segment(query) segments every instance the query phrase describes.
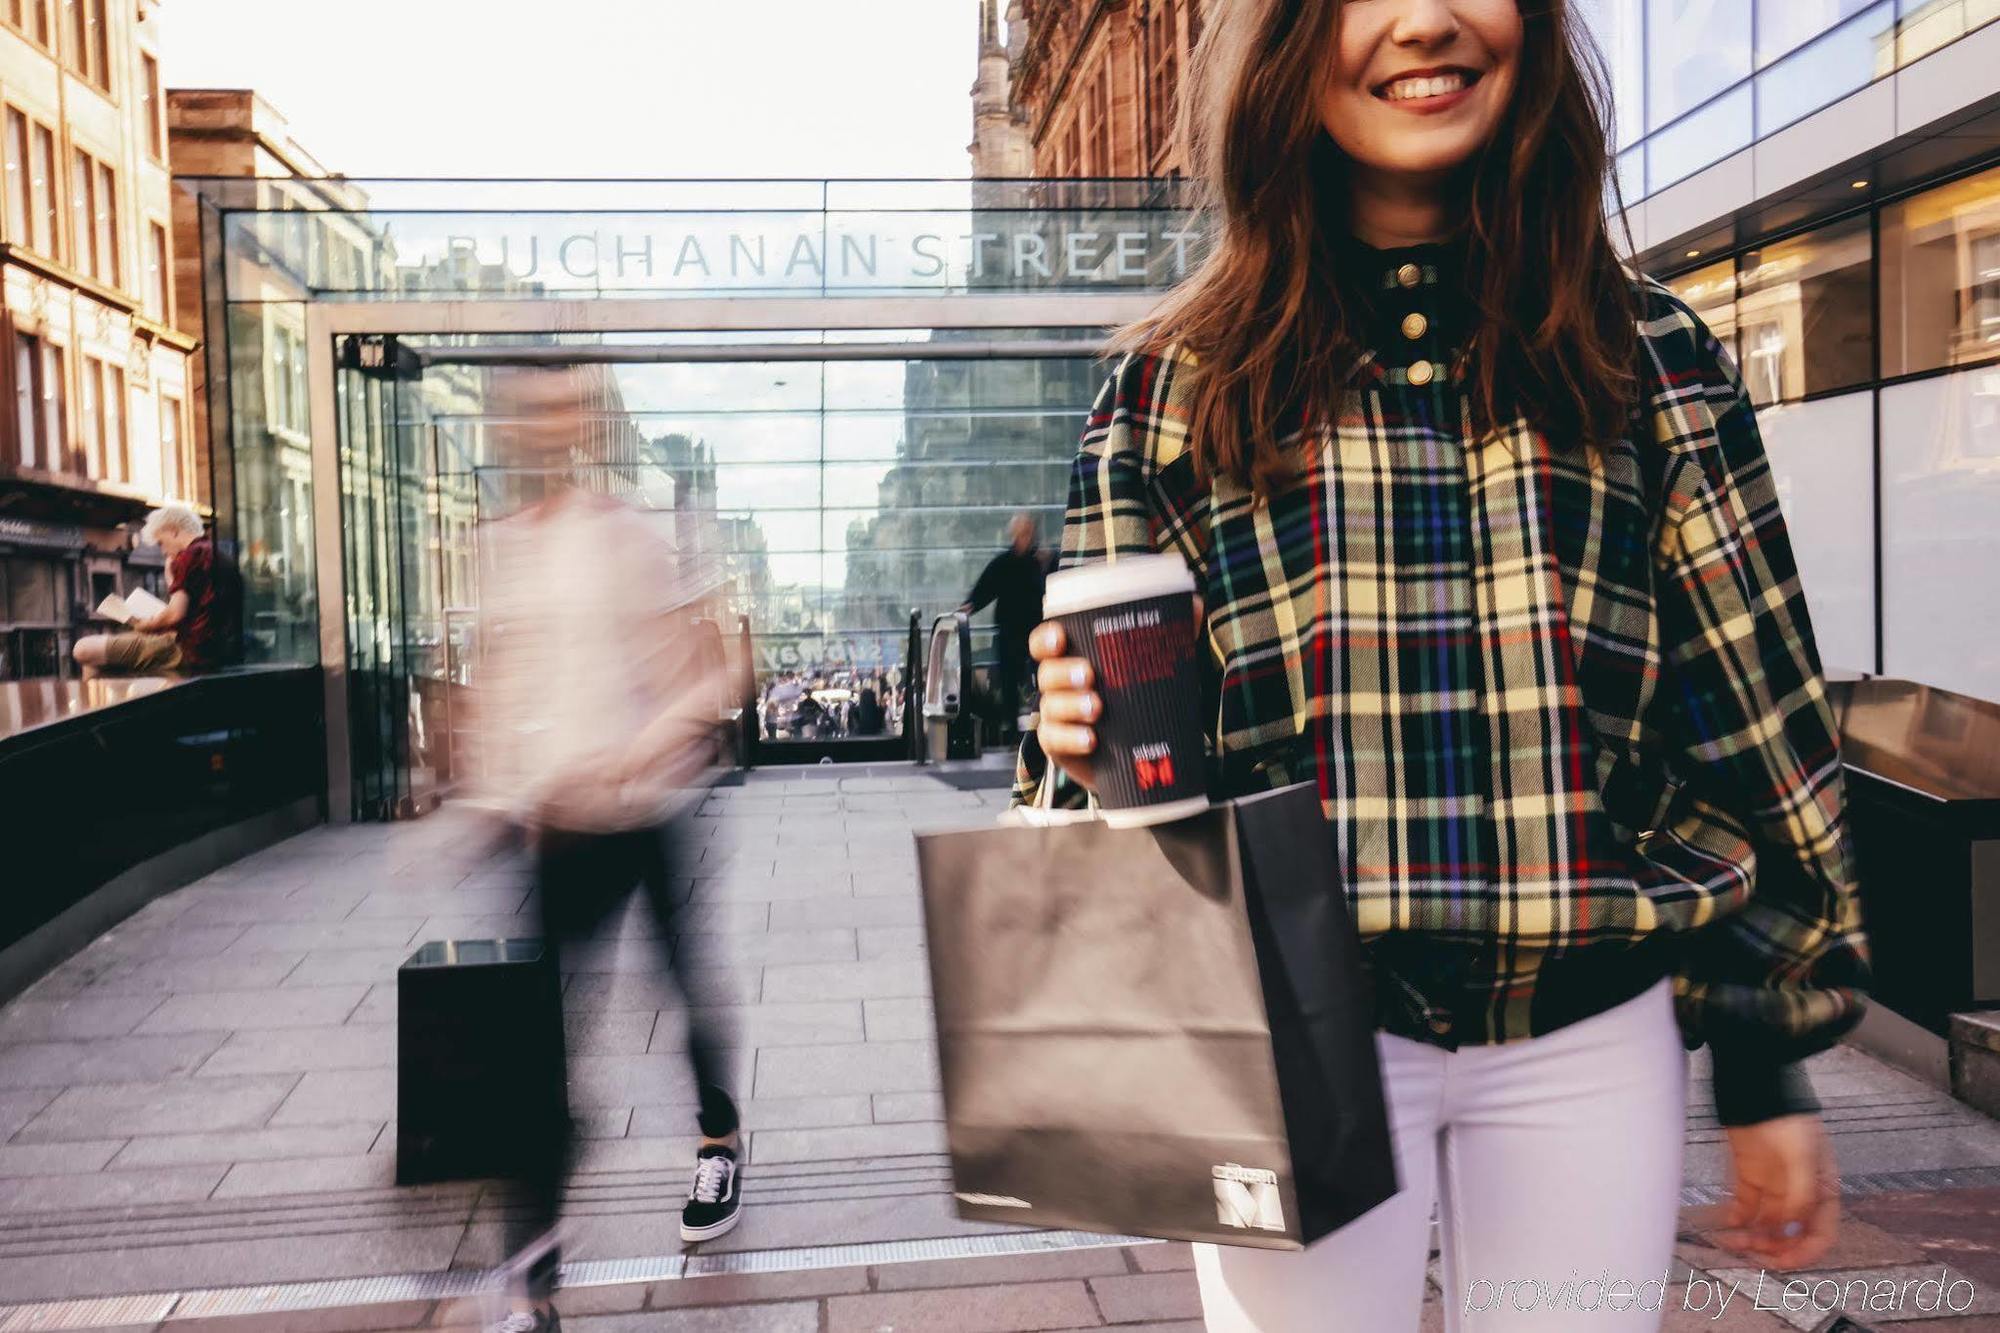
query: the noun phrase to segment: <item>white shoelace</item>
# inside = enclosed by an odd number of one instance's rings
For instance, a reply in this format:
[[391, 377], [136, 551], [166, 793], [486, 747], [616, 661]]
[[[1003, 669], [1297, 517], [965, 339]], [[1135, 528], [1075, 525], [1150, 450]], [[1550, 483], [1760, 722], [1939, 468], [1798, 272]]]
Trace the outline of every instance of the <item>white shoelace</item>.
[[717, 1154], [700, 1159], [694, 1184], [690, 1197], [696, 1202], [708, 1204], [718, 1203], [733, 1172], [734, 1164], [728, 1157]]

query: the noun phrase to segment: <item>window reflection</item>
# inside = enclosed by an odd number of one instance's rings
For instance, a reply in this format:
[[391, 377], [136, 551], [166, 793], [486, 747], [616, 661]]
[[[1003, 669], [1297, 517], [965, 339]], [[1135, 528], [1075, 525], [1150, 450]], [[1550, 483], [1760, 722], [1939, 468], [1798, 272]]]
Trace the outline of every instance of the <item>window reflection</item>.
[[[1893, 0], [1880, 0], [1875, 9], [1804, 47], [1759, 75], [1757, 83], [1757, 131], [1766, 136], [1895, 70], [1895, 20]], [[1775, 7], [1766, 5], [1759, 7], [1760, 16]]]
[[1689, 112], [1750, 75], [1752, 50], [1752, 6], [1740, 0], [1648, 0], [1646, 42], [1648, 129], [1657, 130]]
[[1897, 54], [1898, 64], [1908, 64], [2000, 16], [2000, 0], [1900, 0], [1901, 20]]
[[1885, 208], [1881, 214], [1883, 373], [1892, 376], [1959, 364], [2000, 353], [2000, 168], [1930, 190]]
[[1759, 67], [1769, 64], [1847, 19], [1867, 9], [1875, 0], [1766, 0], [1756, 6], [1756, 54]]
[[1644, 111], [1644, 12], [1642, 0], [1579, 0], [1574, 8], [1602, 55], [1613, 99], [1614, 148], [1622, 149], [1636, 142], [1646, 130]]
[[1734, 261], [1727, 260], [1665, 279], [1665, 285], [1685, 302], [1717, 338], [1733, 359], [1736, 355], [1736, 275]]
[[1750, 145], [1753, 137], [1753, 93], [1747, 83], [1649, 139], [1646, 146], [1649, 191], [1656, 192]]
[[1865, 382], [1873, 373], [1873, 350], [1869, 316], [1871, 285], [1870, 224], [1863, 216], [1747, 252], [1742, 256], [1737, 305], [1741, 366], [1754, 401], [1762, 404], [1797, 398]]

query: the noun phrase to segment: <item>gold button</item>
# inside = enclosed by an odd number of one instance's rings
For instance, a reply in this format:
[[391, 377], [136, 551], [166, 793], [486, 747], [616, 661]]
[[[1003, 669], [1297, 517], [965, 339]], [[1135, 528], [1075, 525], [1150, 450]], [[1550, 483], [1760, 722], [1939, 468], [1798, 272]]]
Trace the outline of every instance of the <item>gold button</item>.
[[1396, 278], [1399, 284], [1406, 288], [1414, 288], [1421, 281], [1422, 271], [1416, 263], [1405, 263], [1396, 270]]
[[1429, 326], [1426, 318], [1422, 313], [1412, 312], [1404, 317], [1401, 324], [1401, 330], [1406, 339], [1415, 340], [1423, 337], [1427, 331]]
[[1431, 362], [1421, 360], [1412, 364], [1408, 371], [1408, 379], [1411, 384], [1420, 387], [1424, 386], [1430, 383], [1434, 377], [1435, 369]]

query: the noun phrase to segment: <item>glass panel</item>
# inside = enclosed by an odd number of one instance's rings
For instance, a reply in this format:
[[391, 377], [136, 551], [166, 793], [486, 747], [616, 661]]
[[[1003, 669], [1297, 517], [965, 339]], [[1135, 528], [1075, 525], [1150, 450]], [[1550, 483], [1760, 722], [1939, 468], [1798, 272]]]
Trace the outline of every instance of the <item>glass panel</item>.
[[1644, 198], [1647, 193], [1645, 178], [1645, 149], [1642, 145], [1631, 148], [1620, 154], [1616, 160], [1616, 174], [1619, 189], [1627, 206]]
[[1612, 126], [1614, 147], [1623, 149], [1637, 141], [1645, 130], [1644, 10], [1641, 0], [1578, 0], [1575, 8], [1603, 56], [1613, 101]]
[[72, 160], [71, 184], [72, 238], [75, 247], [74, 262], [79, 269], [93, 277], [97, 274], [95, 209], [91, 198], [94, 187], [94, 174], [89, 156], [75, 151]]
[[1874, 394], [1863, 392], [1761, 410], [1758, 417], [1808, 604], [1813, 631], [1823, 664], [1830, 668], [1870, 671], [1874, 669], [1874, 553], [1873, 548]]
[[2000, 567], [2000, 529], [1992, 520], [2000, 510], [2000, 370], [1986, 368], [1892, 386], [1882, 390], [1882, 417], [1896, 426], [1882, 434], [1882, 557], [1884, 672], [1991, 700], [2000, 699], [2000, 638], [1991, 628], [2000, 622], [2000, 580], [1967, 576], [1967, 571]]
[[36, 248], [53, 257], [60, 257], [58, 238], [60, 233], [58, 193], [55, 177], [55, 158], [53, 134], [48, 127], [37, 124], [33, 127], [31, 169], [31, 196], [36, 214], [34, 243]]
[[80, 426], [82, 433], [82, 445], [86, 455], [86, 474], [97, 479], [106, 476], [98, 407], [101, 390], [101, 363], [94, 358], [85, 356], [81, 366], [80, 389]]
[[109, 167], [100, 164], [97, 169], [97, 187], [95, 201], [96, 250], [100, 267], [98, 275], [106, 283], [117, 285], [122, 279], [117, 211], [117, 196], [115, 176]]
[[234, 477], [234, 511], [228, 517], [244, 584], [246, 661], [312, 664], [318, 660], [317, 594], [312, 527], [312, 475], [308, 441], [293, 433], [275, 429], [264, 398], [268, 381], [264, 366], [279, 348], [275, 333], [280, 326], [304, 328], [305, 311], [300, 304], [274, 303], [266, 306], [232, 306], [228, 316], [231, 398], [231, 455]]
[[1750, 75], [1752, 50], [1752, 6], [1740, 0], [1647, 0], [1647, 128], [1655, 131], [1683, 116]]
[[1894, 71], [1894, 13], [1892, 0], [1884, 0], [1877, 7], [1758, 75], [1757, 83], [1758, 135], [1768, 135]]
[[1752, 142], [1753, 89], [1746, 84], [1653, 136], [1646, 142], [1649, 192], [1656, 192], [1746, 147]]
[[34, 336], [17, 334], [15, 340], [14, 386], [16, 391], [16, 436], [20, 467], [38, 467], [44, 465], [37, 448], [37, 416], [34, 396], [39, 342]]
[[1881, 215], [1883, 374], [1890, 377], [1954, 364], [2000, 353], [2000, 168], [1939, 187], [1883, 208]]
[[1756, 6], [1756, 54], [1759, 67], [1769, 64], [1873, 4], [1876, 0], [1766, 0]]
[[1873, 375], [1871, 224], [1865, 215], [1742, 254], [1738, 304], [1742, 369], [1754, 400], [1760, 404], [1810, 395], [1865, 382]]
[[105, 369], [105, 394], [103, 406], [108, 476], [117, 481], [128, 482], [132, 480], [123, 406], [125, 397], [125, 377], [122, 369], [106, 364]]
[[28, 123], [23, 113], [8, 107], [6, 114], [5, 166], [7, 237], [15, 244], [31, 245], [30, 230], [31, 202], [29, 190], [29, 134]]
[[40, 383], [43, 400], [43, 437], [52, 470], [81, 472], [82, 468], [67, 434], [65, 359], [63, 350], [45, 342], [42, 349], [43, 368]]

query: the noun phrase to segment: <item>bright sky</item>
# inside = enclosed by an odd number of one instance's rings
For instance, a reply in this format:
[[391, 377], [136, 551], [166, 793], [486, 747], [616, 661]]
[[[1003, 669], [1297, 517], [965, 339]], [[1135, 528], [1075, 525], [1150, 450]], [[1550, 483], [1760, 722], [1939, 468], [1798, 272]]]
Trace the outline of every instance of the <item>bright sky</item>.
[[337, 0], [166, 0], [157, 11], [169, 87], [254, 87], [288, 118], [297, 140], [329, 169], [352, 176], [966, 177], [977, 38], [977, 0]]

